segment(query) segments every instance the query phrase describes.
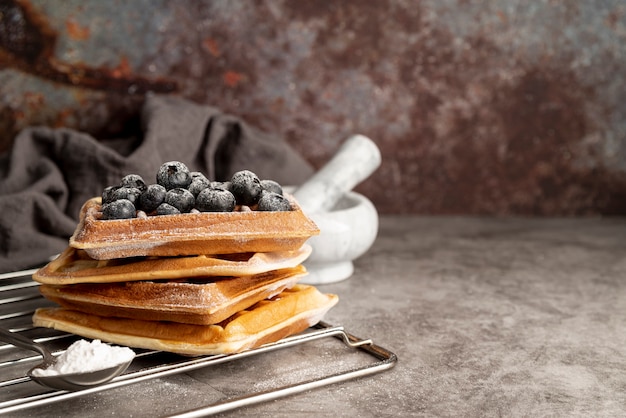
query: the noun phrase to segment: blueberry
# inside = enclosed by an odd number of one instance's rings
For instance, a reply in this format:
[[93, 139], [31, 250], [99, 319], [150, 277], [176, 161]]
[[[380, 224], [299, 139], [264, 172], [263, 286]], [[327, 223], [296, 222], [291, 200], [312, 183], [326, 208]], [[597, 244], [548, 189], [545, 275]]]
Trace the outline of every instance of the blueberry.
[[147, 186], [146, 190], [140, 195], [138, 203], [138, 208], [148, 213], [154, 211], [160, 204], [164, 202], [166, 193], [166, 188], [158, 184], [152, 184]]
[[123, 219], [134, 218], [136, 215], [136, 211], [135, 207], [132, 202], [126, 199], [121, 199], [102, 205], [102, 219], [106, 220], [119, 219]]
[[266, 180], [261, 180], [261, 185], [263, 189], [263, 190], [276, 193], [280, 195], [283, 195], [283, 191], [281, 185], [277, 182], [273, 180], [264, 179]]
[[146, 190], [147, 186], [142, 177], [136, 174], [130, 174], [123, 177], [120, 183], [120, 186], [124, 186], [136, 188], [143, 192]]
[[262, 189], [260, 180], [255, 173], [248, 170], [244, 170], [235, 173], [231, 179], [231, 191], [236, 198], [237, 204], [251, 206], [257, 203], [261, 195]]
[[201, 177], [197, 177], [193, 179], [191, 183], [188, 187], [188, 190], [196, 197], [203, 190], [210, 186], [211, 182], [203, 176]]
[[176, 208], [182, 213], [187, 213], [194, 207], [195, 203], [195, 199], [193, 195], [189, 190], [182, 188], [173, 188], [175, 189], [168, 190], [165, 196], [165, 200], [164, 202]]
[[120, 186], [109, 186], [104, 189], [102, 195], [102, 204], [105, 204], [110, 203], [116, 200], [113, 194], [116, 190], [120, 188]]
[[186, 188], [192, 183], [192, 178], [188, 168], [184, 163], [176, 161], [171, 161], [161, 165], [157, 173], [156, 180], [157, 178], [157, 183], [169, 190], [177, 188]]
[[141, 192], [138, 188], [126, 186], [122, 186], [117, 188], [113, 191], [111, 195], [114, 200], [126, 199], [135, 205], [138, 201]]
[[269, 192], [265, 191], [259, 200], [258, 205], [258, 211], [291, 211], [291, 205], [288, 199], [281, 195], [273, 192]]
[[157, 215], [172, 215], [181, 214], [181, 212], [175, 207], [167, 203], [162, 203], [157, 207], [156, 211]]
[[207, 188], [200, 192], [196, 200], [196, 209], [202, 212], [232, 212], [234, 209], [236, 204], [234, 195], [229, 191], [221, 189]]

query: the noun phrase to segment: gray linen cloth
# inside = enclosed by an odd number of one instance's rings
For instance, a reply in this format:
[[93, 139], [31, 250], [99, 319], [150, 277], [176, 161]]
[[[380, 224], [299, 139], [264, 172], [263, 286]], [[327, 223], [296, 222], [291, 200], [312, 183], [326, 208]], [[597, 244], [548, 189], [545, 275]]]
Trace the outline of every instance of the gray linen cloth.
[[80, 208], [88, 198], [100, 195], [105, 186], [117, 184], [125, 174], [140, 174], [148, 184], [156, 182], [155, 176], [160, 164], [169, 161], [182, 161], [193, 171], [201, 171], [212, 180], [226, 181], [236, 171], [246, 169], [253, 171], [260, 177], [275, 180], [282, 184], [298, 185], [312, 174], [312, 167], [283, 140], [254, 128], [237, 117], [226, 114], [213, 107], [197, 104], [176, 96], [148, 95], [143, 107], [140, 121], [142, 134], [134, 139], [97, 140], [90, 135], [69, 129], [53, 129], [45, 127], [30, 127], [19, 133], [10, 151], [0, 157], [0, 273], [41, 265], [68, 245], [68, 240], [75, 229]]

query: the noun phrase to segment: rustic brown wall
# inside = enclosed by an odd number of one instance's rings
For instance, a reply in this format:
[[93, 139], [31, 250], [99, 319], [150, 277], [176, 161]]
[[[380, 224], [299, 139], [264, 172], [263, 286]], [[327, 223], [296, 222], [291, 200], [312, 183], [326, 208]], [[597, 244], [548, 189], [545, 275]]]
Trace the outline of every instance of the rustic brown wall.
[[510, 215], [567, 215], [626, 214], [626, 7], [621, 0], [527, 2], [522, 0], [475, 2], [466, 0], [288, 1], [81, 1], [0, 0], [0, 151], [9, 148], [16, 131], [31, 124], [67, 126], [101, 136], [128, 135], [146, 90], [178, 94], [240, 116], [257, 127], [285, 138], [315, 166], [321, 166], [349, 134], [362, 133], [372, 137], [382, 150], [383, 164], [375, 174], [358, 188], [384, 213]]

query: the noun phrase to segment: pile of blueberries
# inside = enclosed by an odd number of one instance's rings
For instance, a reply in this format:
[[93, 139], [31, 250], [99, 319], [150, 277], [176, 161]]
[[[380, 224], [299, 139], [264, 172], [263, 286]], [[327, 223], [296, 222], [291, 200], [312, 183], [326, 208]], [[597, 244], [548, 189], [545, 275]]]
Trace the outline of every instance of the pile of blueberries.
[[132, 174], [123, 177], [119, 185], [106, 187], [102, 195], [102, 220], [135, 218], [139, 210], [148, 215], [168, 215], [194, 212], [233, 212], [237, 206], [246, 206], [258, 211], [288, 211], [292, 209], [289, 201], [284, 197], [281, 185], [273, 180], [262, 180], [254, 173], [248, 170], [236, 172], [228, 182], [211, 181], [201, 172], [191, 172], [184, 163], [177, 161], [163, 163], [157, 172], [155, 184], [146, 184], [140, 175]]

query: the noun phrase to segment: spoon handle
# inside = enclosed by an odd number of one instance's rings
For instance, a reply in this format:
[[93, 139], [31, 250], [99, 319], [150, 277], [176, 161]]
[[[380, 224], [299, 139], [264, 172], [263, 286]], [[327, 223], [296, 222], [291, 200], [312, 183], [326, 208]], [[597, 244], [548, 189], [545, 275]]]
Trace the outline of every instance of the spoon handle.
[[55, 359], [54, 355], [44, 346], [21, 335], [2, 328], [0, 328], [0, 340], [2, 340], [18, 347], [30, 350], [35, 351], [42, 355], [45, 364], [50, 364], [54, 363]]

